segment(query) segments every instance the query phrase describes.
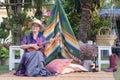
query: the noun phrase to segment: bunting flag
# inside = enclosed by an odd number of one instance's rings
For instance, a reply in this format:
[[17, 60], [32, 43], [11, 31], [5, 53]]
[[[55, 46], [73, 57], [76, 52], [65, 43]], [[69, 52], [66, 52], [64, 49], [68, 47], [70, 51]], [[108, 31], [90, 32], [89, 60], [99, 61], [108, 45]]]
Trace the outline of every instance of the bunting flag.
[[73, 58], [75, 61], [80, 62], [81, 60], [80, 61], [80, 56], [79, 45], [77, 39], [75, 37], [74, 33], [68, 20], [64, 10], [60, 1], [58, 0], [56, 0], [55, 4], [52, 10], [51, 15], [49, 18], [47, 26], [44, 32], [44, 36], [45, 36], [47, 40], [49, 40], [53, 38], [57, 38], [54, 41], [49, 44], [45, 50], [46, 59], [46, 63], [48, 63], [52, 60], [56, 58]]

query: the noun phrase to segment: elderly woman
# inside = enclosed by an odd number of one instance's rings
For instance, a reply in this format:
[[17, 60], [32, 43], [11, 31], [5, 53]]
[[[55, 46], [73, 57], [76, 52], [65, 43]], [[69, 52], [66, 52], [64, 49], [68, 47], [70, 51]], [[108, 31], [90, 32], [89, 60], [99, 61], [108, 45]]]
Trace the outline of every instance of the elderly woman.
[[24, 36], [24, 37], [21, 43], [22, 44], [21, 47], [25, 51], [21, 61], [17, 70], [15, 74], [15, 75], [20, 76], [48, 76], [52, 74], [43, 66], [45, 66], [44, 63], [45, 65], [44, 58], [45, 58], [44, 51], [45, 44], [42, 44], [46, 42], [46, 40], [43, 36], [43, 32], [44, 32], [43, 30], [44, 28], [40, 20], [36, 19], [29, 24], [29, 25], [31, 28], [31, 33], [28, 34]]

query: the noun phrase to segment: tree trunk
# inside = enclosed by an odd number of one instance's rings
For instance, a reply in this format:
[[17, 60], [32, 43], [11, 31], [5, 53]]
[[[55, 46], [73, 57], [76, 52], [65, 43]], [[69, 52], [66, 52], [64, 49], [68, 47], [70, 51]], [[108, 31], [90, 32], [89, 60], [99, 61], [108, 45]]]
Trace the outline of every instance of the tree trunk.
[[91, 0], [80, 0], [81, 2], [82, 11], [81, 16], [80, 29], [79, 30], [78, 39], [84, 42], [88, 41], [87, 40], [87, 37], [88, 31], [90, 24], [90, 5], [89, 1]]
[[[19, 27], [17, 35], [18, 40], [17, 38], [17, 44], [20, 44], [22, 35], [22, 25], [20, 23], [16, 23], [18, 24], [18, 29]], [[18, 5], [17, 6], [17, 14], [21, 14], [22, 10], [22, 5], [19, 3], [22, 3], [22, 0], [17, 0]]]
[[20, 44], [22, 39], [22, 25], [20, 24], [18, 24], [19, 30], [17, 31], [21, 33], [18, 33], [18, 44]]
[[17, 14], [20, 14], [22, 11], [22, 5], [19, 3], [22, 3], [22, 0], [17, 0], [18, 5], [17, 6]]
[[14, 44], [16, 45], [20, 45], [22, 38], [23, 33], [22, 35], [23, 31], [22, 33], [22, 25], [18, 23], [17, 25], [16, 25], [18, 29], [15, 31], [14, 32], [13, 36], [15, 37], [14, 40]]

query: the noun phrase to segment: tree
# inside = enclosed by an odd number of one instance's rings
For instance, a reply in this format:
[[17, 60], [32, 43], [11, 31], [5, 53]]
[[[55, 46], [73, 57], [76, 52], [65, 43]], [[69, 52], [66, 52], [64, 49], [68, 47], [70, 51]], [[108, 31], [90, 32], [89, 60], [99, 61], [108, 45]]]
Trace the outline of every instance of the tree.
[[81, 18], [81, 20], [79, 32], [78, 39], [84, 42], [88, 41], [87, 40], [88, 34], [89, 34], [89, 30], [91, 26], [92, 19], [95, 11], [99, 10], [102, 6], [104, 0], [80, 0], [82, 9]]
[[101, 7], [100, 3], [101, 4], [100, 0], [80, 0], [82, 9], [81, 18], [80, 27], [79, 32], [78, 39], [84, 42], [86, 42], [88, 37], [90, 27], [91, 27], [92, 18], [94, 14], [94, 10], [95, 12], [96, 10], [101, 8]]
[[80, 1], [76, 0], [65, 0], [65, 3], [63, 5], [66, 13], [69, 20], [74, 33], [75, 33], [76, 38], [77, 38], [79, 30], [80, 25], [79, 27], [80, 23], [81, 13], [81, 8]]
[[120, 8], [120, 1], [118, 0], [113, 0], [114, 5], [115, 3], [115, 8]]
[[23, 34], [22, 29], [22, 28], [24, 24], [27, 20], [31, 20], [29, 19], [31, 18], [27, 17], [26, 11], [33, 9], [37, 10], [35, 12], [35, 16], [33, 17], [36, 17], [40, 19], [42, 15], [42, 7], [45, 2], [45, 0], [5, 0], [5, 3], [1, 3], [1, 5], [6, 7], [7, 12], [8, 16], [7, 18], [4, 18], [5, 20], [4, 19], [5, 23], [7, 19], [8, 23], [6, 24], [5, 25], [5, 26], [8, 25], [12, 28], [9, 29], [13, 29], [15, 35], [14, 36], [18, 37], [16, 38], [15, 38], [17, 42], [17, 44], [19, 44], [22, 38], [22, 32]]

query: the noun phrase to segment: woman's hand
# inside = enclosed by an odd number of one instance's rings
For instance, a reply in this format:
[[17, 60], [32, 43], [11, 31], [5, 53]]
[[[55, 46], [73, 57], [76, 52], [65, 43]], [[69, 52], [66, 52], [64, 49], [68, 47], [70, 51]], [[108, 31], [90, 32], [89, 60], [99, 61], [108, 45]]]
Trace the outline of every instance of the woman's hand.
[[36, 49], [34, 50], [38, 50], [39, 48], [40, 47], [36, 44], [31, 45], [34, 46], [32, 47]]
[[24, 44], [25, 45], [21, 45], [20, 48], [25, 49], [29, 48], [28, 47], [28, 45]]
[[38, 48], [40, 47], [36, 45], [38, 44], [23, 44], [25, 45], [21, 45], [22, 50], [23, 49], [34, 48], [36, 50], [40, 49]]

